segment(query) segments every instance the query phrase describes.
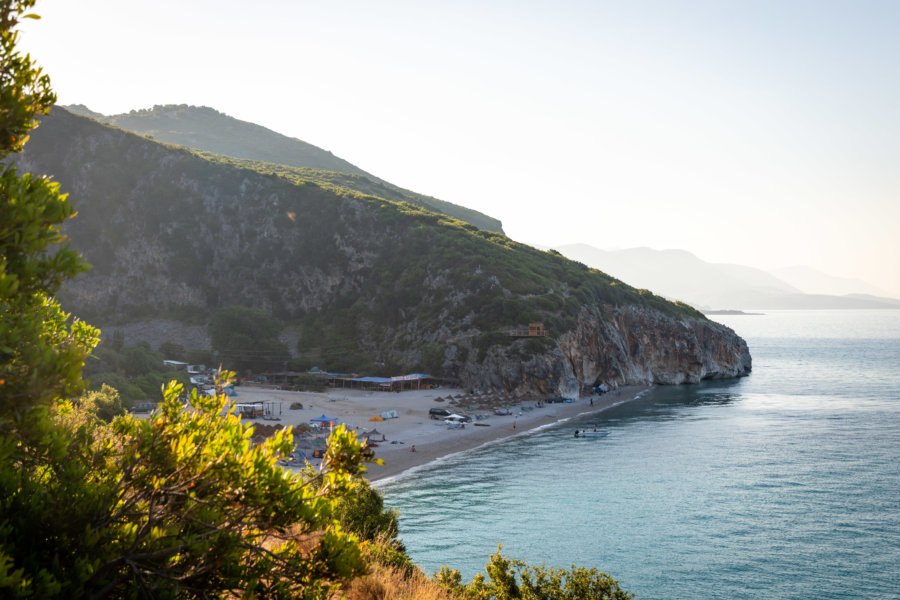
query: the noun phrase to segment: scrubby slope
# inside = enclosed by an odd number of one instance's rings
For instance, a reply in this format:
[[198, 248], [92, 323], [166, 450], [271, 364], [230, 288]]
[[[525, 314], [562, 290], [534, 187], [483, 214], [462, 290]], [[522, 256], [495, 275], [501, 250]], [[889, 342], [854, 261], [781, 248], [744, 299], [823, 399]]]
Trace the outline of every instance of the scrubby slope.
[[[267, 309], [300, 339], [294, 351], [328, 368], [354, 368], [383, 364], [460, 378], [462, 385], [571, 393], [597, 383], [677, 382], [746, 374], [751, 366], [746, 344], [729, 329], [709, 321], [690, 307], [671, 303], [551, 252], [542, 252], [442, 214], [341, 187], [295, 170], [287, 172], [171, 147], [58, 109], [36, 130], [20, 165], [33, 172], [53, 174], [70, 194], [80, 213], [67, 232], [95, 269], [65, 289], [66, 306], [99, 325], [159, 318], [205, 324], [215, 309], [237, 304]], [[551, 336], [527, 340], [510, 338], [508, 328], [536, 321], [544, 322]]]
[[117, 115], [107, 116], [94, 112], [82, 105], [66, 107], [72, 112], [164, 142], [183, 146], [225, 156], [310, 170], [320, 171], [313, 179], [326, 179], [343, 187], [392, 199], [401, 199], [470, 223], [482, 229], [503, 233], [502, 225], [499, 220], [468, 208], [403, 189], [386, 182], [325, 150], [297, 139], [288, 137], [258, 125], [233, 118], [211, 108], [182, 105], [164, 105]]

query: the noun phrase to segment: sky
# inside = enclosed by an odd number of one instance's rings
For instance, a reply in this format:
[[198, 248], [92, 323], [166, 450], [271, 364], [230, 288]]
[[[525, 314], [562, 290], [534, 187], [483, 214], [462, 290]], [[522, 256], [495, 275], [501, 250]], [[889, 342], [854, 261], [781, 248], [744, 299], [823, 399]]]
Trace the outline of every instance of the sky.
[[164, 104], [200, 104], [317, 145], [396, 185], [481, 211], [502, 221], [505, 232], [516, 241], [548, 247], [581, 242], [605, 249], [637, 247], [687, 250], [706, 260], [770, 269], [805, 264], [835, 276], [861, 278], [900, 298], [900, 2], [801, 0], [458, 1], [216, 0], [38, 0], [35, 10], [43, 19], [23, 24], [20, 44], [50, 75], [61, 104], [81, 104], [107, 115]]

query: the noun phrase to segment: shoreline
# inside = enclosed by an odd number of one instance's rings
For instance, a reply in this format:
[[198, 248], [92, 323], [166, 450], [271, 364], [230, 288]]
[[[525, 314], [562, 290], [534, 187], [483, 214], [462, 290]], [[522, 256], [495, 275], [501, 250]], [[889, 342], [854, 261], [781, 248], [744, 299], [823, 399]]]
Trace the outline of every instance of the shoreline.
[[[540, 403], [536, 399], [518, 400], [499, 393], [470, 395], [459, 389], [443, 388], [404, 391], [399, 393], [330, 388], [323, 392], [297, 392], [247, 385], [235, 387], [237, 395], [230, 400], [235, 403], [263, 401], [281, 403], [280, 420], [244, 420], [259, 425], [299, 426], [323, 415], [333, 417], [360, 436], [374, 429], [378, 431], [375, 458], [383, 460], [385, 465], [369, 464], [363, 476], [373, 485], [380, 486], [452, 456], [514, 437], [529, 435], [535, 430], [556, 425], [583, 415], [599, 413], [641, 396], [653, 386], [641, 385], [624, 386], [598, 396], [584, 397], [569, 403]], [[441, 420], [434, 420], [429, 417], [429, 409], [438, 407], [479, 418], [459, 429], [451, 429]], [[382, 420], [372, 420], [385, 411], [393, 411], [398, 417]], [[493, 408], [509, 408], [510, 414], [496, 415]], [[303, 409], [290, 409], [294, 403], [302, 403]], [[314, 459], [309, 461], [315, 468], [320, 462]], [[295, 470], [299, 467], [284, 467]]]
[[544, 405], [529, 412], [519, 412], [513, 415], [503, 416], [492, 415], [491, 428], [482, 428], [467, 423], [466, 431], [473, 430], [469, 435], [461, 435], [455, 438], [438, 436], [434, 439], [416, 443], [416, 452], [410, 452], [408, 448], [391, 448], [382, 452], [380, 447], [376, 449], [376, 458], [384, 459], [385, 465], [369, 465], [365, 476], [376, 488], [410, 476], [416, 472], [458, 455], [515, 438], [527, 436], [537, 431], [589, 414], [596, 414], [643, 396], [652, 386], [635, 385], [626, 386], [593, 398], [593, 406], [587, 397], [568, 403]]

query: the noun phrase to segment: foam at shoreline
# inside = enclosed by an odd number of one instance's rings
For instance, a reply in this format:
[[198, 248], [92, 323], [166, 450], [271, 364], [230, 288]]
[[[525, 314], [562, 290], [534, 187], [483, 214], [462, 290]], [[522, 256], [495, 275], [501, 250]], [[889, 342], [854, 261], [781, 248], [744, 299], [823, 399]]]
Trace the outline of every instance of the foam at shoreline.
[[[376, 459], [383, 459], [384, 465], [369, 465], [365, 475], [368, 480], [381, 486], [400, 477], [407, 477], [427, 466], [465, 452], [514, 437], [519, 438], [585, 415], [597, 413], [640, 397], [648, 390], [649, 386], [626, 386], [598, 396], [582, 398], [569, 403], [556, 403], [537, 406], [530, 402], [525, 405], [511, 401], [508, 407], [512, 413], [508, 415], [485, 414], [477, 423], [484, 426], [477, 426], [473, 423], [464, 428], [450, 429], [441, 421], [432, 420], [429, 415], [430, 408], [441, 406], [465, 412], [457, 403], [439, 399], [464, 394], [462, 390], [448, 388], [413, 390], [396, 393], [343, 389], [330, 389], [322, 393], [298, 392], [246, 385], [237, 388], [237, 402], [269, 401], [280, 402], [283, 408], [280, 420], [282, 425], [301, 425], [325, 413], [361, 436], [375, 428], [386, 440], [374, 447]], [[371, 421], [386, 410], [396, 411], [398, 417], [379, 421]], [[304, 409], [288, 408], [302, 404]]]
[[[500, 434], [475, 445], [451, 451], [414, 464], [399, 471], [369, 478], [373, 487], [380, 488], [395, 482], [413, 477], [418, 472], [432, 468], [441, 463], [471, 452], [502, 443], [508, 440], [526, 437], [540, 431], [559, 426], [571, 420], [585, 416], [600, 413], [609, 409], [640, 398], [649, 391], [650, 387], [634, 386], [626, 386], [608, 394], [612, 401], [602, 402], [603, 397], [594, 404], [590, 410], [584, 410], [563, 416], [550, 423], [545, 423], [510, 434]], [[583, 407], [584, 399], [572, 404]], [[635, 394], [629, 395], [636, 390]], [[622, 394], [627, 397], [621, 398]]]

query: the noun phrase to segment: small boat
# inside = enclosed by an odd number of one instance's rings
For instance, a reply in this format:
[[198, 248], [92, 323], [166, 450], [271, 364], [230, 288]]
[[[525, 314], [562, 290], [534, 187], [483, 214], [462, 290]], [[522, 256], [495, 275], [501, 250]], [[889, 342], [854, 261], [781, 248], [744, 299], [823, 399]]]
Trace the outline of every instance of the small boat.
[[607, 430], [598, 430], [576, 430], [574, 436], [575, 437], [594, 438], [598, 438], [605, 437], [611, 433]]

